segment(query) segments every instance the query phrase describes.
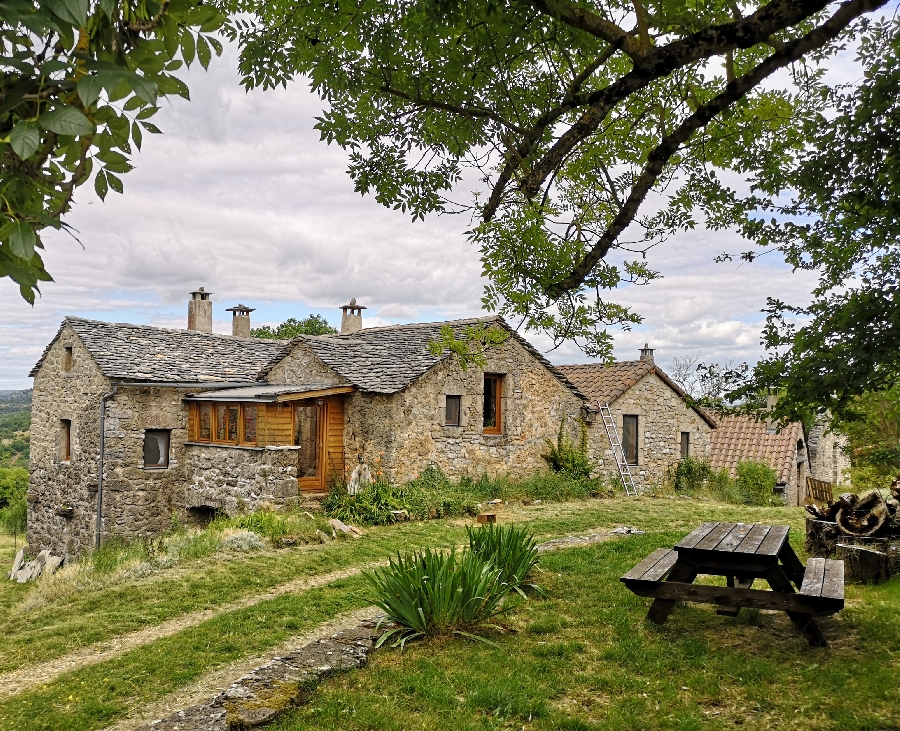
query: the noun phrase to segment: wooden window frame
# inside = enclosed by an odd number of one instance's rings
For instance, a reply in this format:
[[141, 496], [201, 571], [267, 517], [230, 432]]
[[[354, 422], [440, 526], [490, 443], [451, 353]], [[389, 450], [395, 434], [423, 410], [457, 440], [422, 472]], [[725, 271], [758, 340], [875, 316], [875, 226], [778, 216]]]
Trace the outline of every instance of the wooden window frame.
[[59, 452], [59, 462], [64, 463], [71, 463], [71, 456], [72, 452], [71, 448], [72, 424], [72, 419], [61, 419], [61, 442]]
[[[639, 464], [639, 446], [640, 442], [639, 437], [639, 432], [640, 424], [639, 415], [629, 414], [624, 414], [622, 418], [622, 448], [626, 463], [630, 466], [635, 466]], [[626, 427], [626, 420], [634, 419], [635, 428], [634, 431], [634, 460], [630, 462], [629, 455], [625, 449], [626, 443], [625, 441], [627, 432]]]
[[[190, 436], [191, 441], [204, 444], [257, 447], [259, 443], [259, 419], [260, 403], [207, 401], [190, 404], [193, 411], [194, 432]], [[227, 415], [229, 409], [238, 408], [237, 439], [220, 440], [216, 438], [217, 431], [216, 427], [217, 407], [224, 407]], [[248, 441], [245, 434], [245, 411], [247, 407], [257, 409], [257, 431], [256, 440]], [[201, 438], [201, 408], [206, 405], [210, 405], [210, 438]]]
[[[444, 420], [444, 426], [457, 427], [461, 426], [462, 406], [462, 395], [445, 395]], [[455, 422], [448, 419], [451, 400], [456, 402], [456, 418]]]
[[503, 434], [502, 426], [503, 422], [502, 401], [503, 374], [484, 374], [484, 393], [485, 403], [482, 410], [482, 416], [485, 416], [487, 401], [487, 383], [490, 379], [495, 382], [494, 393], [494, 410], [495, 418], [493, 427], [483, 426], [483, 434]]
[[683, 459], [690, 457], [690, 431], [680, 431], [680, 458]]

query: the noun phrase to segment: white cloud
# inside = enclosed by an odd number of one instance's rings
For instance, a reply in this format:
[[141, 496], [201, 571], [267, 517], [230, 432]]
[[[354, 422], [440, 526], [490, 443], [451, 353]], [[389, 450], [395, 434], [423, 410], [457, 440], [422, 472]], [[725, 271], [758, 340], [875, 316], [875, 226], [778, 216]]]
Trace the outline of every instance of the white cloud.
[[[256, 309], [253, 322], [275, 324], [291, 316], [321, 313], [335, 326], [341, 321], [338, 307], [354, 297], [367, 308], [366, 326], [401, 321], [467, 317], [480, 314], [481, 281], [478, 253], [463, 236], [470, 221], [460, 216], [435, 217], [414, 224], [401, 212], [388, 210], [354, 192], [346, 173], [346, 153], [320, 141], [312, 127], [322, 105], [300, 82], [279, 90], [246, 94], [236, 81], [234, 52], [229, 48], [208, 74], [193, 69], [188, 76], [193, 102], [173, 101], [153, 119], [166, 134], [144, 137], [144, 151], [135, 157], [136, 170], [125, 177], [125, 196], [111, 194], [103, 204], [87, 186], [79, 191], [69, 222], [78, 230], [84, 249], [65, 234], [47, 233], [47, 265], [57, 282], [42, 287], [44, 293], [33, 308], [22, 302], [9, 280], [0, 280], [0, 389], [29, 387], [28, 371], [67, 314], [184, 328], [188, 293], [200, 285], [213, 292], [217, 332], [231, 332], [225, 308], [241, 302]], [[616, 335], [617, 357], [632, 359], [646, 340], [665, 364], [676, 354], [700, 351], [714, 359], [756, 359], [762, 309], [768, 294], [796, 303], [808, 297], [810, 277], [789, 274], [777, 261], [718, 265], [711, 260], [719, 251], [747, 248], [733, 236], [695, 231], [651, 251], [650, 261], [665, 277], [647, 286], [625, 288], [612, 296], [633, 306], [647, 318], [638, 330]], [[577, 350], [568, 345], [550, 355], [555, 362], [585, 360]]]

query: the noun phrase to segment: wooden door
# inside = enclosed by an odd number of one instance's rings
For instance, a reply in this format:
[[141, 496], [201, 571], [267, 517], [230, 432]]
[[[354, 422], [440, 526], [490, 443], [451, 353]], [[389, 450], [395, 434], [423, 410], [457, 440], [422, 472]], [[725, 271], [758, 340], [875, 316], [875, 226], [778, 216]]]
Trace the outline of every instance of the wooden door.
[[325, 480], [324, 439], [327, 422], [327, 403], [311, 401], [295, 401], [293, 409], [293, 444], [301, 448], [298, 455], [298, 486], [301, 491], [310, 492], [322, 492], [325, 488]]

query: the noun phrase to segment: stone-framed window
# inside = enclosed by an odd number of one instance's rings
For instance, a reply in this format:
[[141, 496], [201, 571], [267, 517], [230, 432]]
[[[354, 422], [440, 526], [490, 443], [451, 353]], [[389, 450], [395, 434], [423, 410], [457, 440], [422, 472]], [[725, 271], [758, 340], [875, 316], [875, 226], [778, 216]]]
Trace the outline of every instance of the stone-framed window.
[[690, 456], [690, 432], [686, 431], [682, 431], [680, 434], [680, 456], [682, 459], [686, 458]]
[[62, 367], [64, 372], [69, 372], [72, 370], [74, 362], [74, 353], [73, 346], [64, 346], [62, 362]]
[[623, 415], [623, 424], [622, 445], [627, 465], [638, 465], [638, 415]]
[[214, 444], [256, 446], [258, 438], [258, 405], [236, 402], [202, 402], [191, 404], [193, 412], [194, 433], [190, 435], [191, 441]]
[[484, 381], [483, 433], [488, 434], [502, 434], [502, 403], [501, 399], [503, 376], [498, 374], [485, 374]]
[[445, 407], [444, 426], [461, 426], [461, 395], [446, 395], [445, 399]]
[[70, 419], [61, 419], [60, 424], [59, 449], [58, 458], [60, 462], [68, 463], [71, 462], [72, 446], [72, 423]]
[[170, 430], [154, 429], [147, 429], [144, 434], [143, 456], [144, 460], [144, 468], [151, 469], [167, 469], [169, 465], [170, 438], [171, 434]]

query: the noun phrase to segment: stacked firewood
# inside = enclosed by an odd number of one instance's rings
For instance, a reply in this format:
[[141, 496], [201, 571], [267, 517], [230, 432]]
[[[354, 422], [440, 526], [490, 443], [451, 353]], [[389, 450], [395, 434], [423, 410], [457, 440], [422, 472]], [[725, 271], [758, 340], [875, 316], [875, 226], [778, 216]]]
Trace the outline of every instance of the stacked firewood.
[[806, 510], [812, 515], [815, 520], [835, 523], [840, 532], [845, 535], [857, 537], [877, 537], [885, 535], [890, 531], [891, 519], [900, 508], [900, 479], [895, 479], [890, 486], [891, 497], [885, 500], [878, 491], [872, 491], [861, 497], [851, 493], [843, 493], [835, 502], [830, 502], [824, 507], [812, 504], [806, 506]]

